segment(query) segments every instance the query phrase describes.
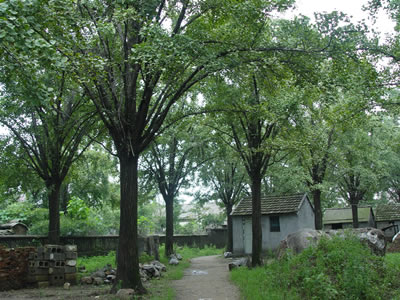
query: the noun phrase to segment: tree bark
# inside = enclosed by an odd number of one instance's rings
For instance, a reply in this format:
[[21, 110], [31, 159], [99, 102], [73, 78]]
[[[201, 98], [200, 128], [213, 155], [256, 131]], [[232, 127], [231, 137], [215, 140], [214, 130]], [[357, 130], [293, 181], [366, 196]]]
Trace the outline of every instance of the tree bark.
[[316, 189], [312, 191], [312, 192], [314, 204], [315, 222], [315, 229], [320, 230], [324, 229], [323, 228], [322, 217], [321, 198], [321, 191], [320, 189]]
[[59, 214], [60, 208], [60, 194], [61, 182], [55, 182], [47, 184], [48, 195], [49, 215], [49, 225], [48, 240], [49, 244], [59, 244], [60, 240], [60, 212]]
[[230, 204], [226, 204], [227, 223], [227, 232], [228, 236], [227, 245], [226, 251], [231, 252], [233, 252], [233, 228], [231, 212], [232, 212], [232, 205]]
[[138, 205], [138, 156], [128, 153], [119, 153], [120, 165], [120, 225], [117, 262], [117, 282], [121, 282], [121, 288], [132, 288], [139, 293], [145, 293], [146, 291], [142, 284], [139, 272], [139, 260], [138, 245], [135, 243], [138, 241], [137, 224], [138, 213], [137, 209]]
[[166, 257], [169, 257], [172, 253], [173, 255], [173, 233], [174, 229], [173, 228], [173, 217], [174, 219], [173, 212], [173, 198], [171, 197], [172, 198], [167, 198], [165, 199], [166, 207], [166, 234], [165, 249], [165, 253]]
[[252, 174], [251, 179], [252, 201], [252, 236], [252, 265], [253, 267], [262, 265], [262, 260], [261, 256], [262, 248], [262, 238], [261, 215], [261, 178], [260, 174]]
[[353, 227], [354, 228], [359, 228], [358, 211], [358, 209], [357, 204], [351, 204], [352, 213]]

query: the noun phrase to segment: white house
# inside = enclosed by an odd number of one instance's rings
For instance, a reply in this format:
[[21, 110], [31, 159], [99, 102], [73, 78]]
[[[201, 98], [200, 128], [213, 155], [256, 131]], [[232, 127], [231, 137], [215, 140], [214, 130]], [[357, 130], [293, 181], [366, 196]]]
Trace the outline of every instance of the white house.
[[[304, 228], [315, 229], [314, 216], [314, 209], [306, 193], [302, 194], [296, 194], [262, 197], [261, 202], [262, 245], [262, 250], [276, 249], [281, 241], [289, 234]], [[232, 213], [233, 229], [233, 252], [236, 254], [252, 254], [252, 202], [251, 198], [245, 198], [241, 200]]]

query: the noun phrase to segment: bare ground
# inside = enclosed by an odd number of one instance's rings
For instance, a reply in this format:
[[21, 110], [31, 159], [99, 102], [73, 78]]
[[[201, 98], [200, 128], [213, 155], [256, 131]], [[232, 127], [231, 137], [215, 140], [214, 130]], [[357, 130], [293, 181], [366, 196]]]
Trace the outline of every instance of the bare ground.
[[185, 271], [184, 276], [181, 280], [172, 281], [172, 285], [176, 292], [176, 300], [236, 300], [240, 298], [239, 289], [231, 283], [229, 279], [228, 261], [219, 255], [220, 256], [208, 256], [195, 258], [191, 260], [191, 266]]
[[88, 285], [82, 286], [78, 285], [76, 286], [72, 286], [67, 290], [62, 287], [37, 288], [27, 289], [15, 290], [0, 292], [0, 299], [4, 300], [8, 299], [15, 300], [19, 299], [24, 300], [35, 300], [39, 299], [54, 300], [68, 300], [99, 299], [115, 299], [114, 296], [109, 294], [110, 286], [103, 285], [101, 286], [94, 286]]

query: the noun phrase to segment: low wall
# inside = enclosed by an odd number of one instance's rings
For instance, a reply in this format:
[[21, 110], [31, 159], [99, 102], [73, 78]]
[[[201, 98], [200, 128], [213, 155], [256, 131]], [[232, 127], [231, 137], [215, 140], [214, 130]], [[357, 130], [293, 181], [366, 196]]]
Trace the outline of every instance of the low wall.
[[[109, 236], [78, 236], [60, 237], [60, 244], [64, 245], [69, 244], [77, 245], [79, 256], [90, 256], [103, 255], [107, 254], [111, 251], [116, 251], [118, 244], [118, 235], [111, 235]], [[28, 246], [41, 246], [49, 243], [47, 236], [21, 235], [8, 235], [6, 236], [0, 236], [0, 244], [1, 244], [9, 248], [14, 248]], [[139, 238], [139, 253], [143, 252], [145, 247], [145, 238]]]
[[[118, 244], [118, 235], [109, 235], [105, 236], [74, 236], [60, 237], [60, 244], [64, 245], [69, 244], [77, 245], [79, 256], [87, 256], [104, 255], [112, 251], [116, 251]], [[226, 247], [227, 237], [226, 229], [213, 229], [208, 231], [208, 234], [196, 235], [174, 235], [174, 243], [182, 246], [186, 245], [189, 246], [202, 248], [206, 245], [213, 245], [218, 248], [222, 248]], [[19, 247], [32, 246], [36, 247], [48, 244], [48, 240], [47, 236], [26, 235], [6, 235], [4, 236], [0, 236], [0, 245], [3, 245], [8, 248], [15, 248]], [[139, 237], [139, 253], [147, 251], [148, 243], [145, 237]], [[165, 243], [165, 236], [154, 236], [159, 238], [159, 243]]]

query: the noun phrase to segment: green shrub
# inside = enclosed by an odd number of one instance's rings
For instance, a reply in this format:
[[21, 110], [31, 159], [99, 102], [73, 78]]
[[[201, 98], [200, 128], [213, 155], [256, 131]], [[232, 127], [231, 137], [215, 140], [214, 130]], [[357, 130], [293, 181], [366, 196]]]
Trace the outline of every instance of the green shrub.
[[316, 247], [310, 247], [298, 255], [287, 254], [281, 261], [275, 261], [269, 265], [251, 270], [243, 269], [234, 270], [231, 274], [233, 281], [237, 283], [246, 299], [370, 299], [391, 299], [396, 292], [391, 283], [399, 274], [399, 266], [395, 272], [387, 266], [392, 262], [385, 263], [384, 258], [373, 255], [369, 249], [353, 236], [349, 236], [345, 238], [335, 237], [331, 239], [323, 238]]

